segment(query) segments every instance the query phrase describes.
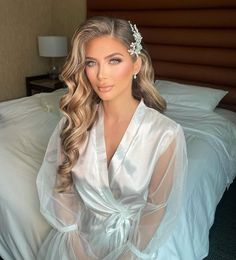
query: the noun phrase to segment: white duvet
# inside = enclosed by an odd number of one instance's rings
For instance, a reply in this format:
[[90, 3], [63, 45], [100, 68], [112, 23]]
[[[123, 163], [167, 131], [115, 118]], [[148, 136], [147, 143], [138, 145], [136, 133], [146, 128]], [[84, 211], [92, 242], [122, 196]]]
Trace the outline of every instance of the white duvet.
[[[58, 110], [58, 101], [63, 91], [60, 90], [54, 93], [37, 95], [27, 98], [0, 103], [0, 255], [6, 260], [35, 260], [40, 245], [51, 228], [40, 214], [39, 209], [39, 203], [35, 185], [36, 175], [41, 164], [48, 140], [60, 117]], [[166, 114], [178, 122], [184, 127], [187, 143], [189, 162], [188, 188], [185, 201], [177, 224], [168, 240], [160, 249], [158, 260], [197, 260], [202, 259], [208, 254], [208, 238], [209, 230], [214, 220], [215, 209], [225, 189], [232, 181], [236, 173], [236, 126], [224, 117], [214, 112], [204, 113], [178, 106], [173, 107], [169, 106]]]

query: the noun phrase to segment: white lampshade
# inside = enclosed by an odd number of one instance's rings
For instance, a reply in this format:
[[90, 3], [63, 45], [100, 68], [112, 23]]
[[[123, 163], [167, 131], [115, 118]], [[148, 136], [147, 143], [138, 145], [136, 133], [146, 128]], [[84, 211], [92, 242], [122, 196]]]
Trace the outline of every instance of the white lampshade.
[[63, 57], [67, 56], [67, 37], [63, 36], [38, 36], [38, 43], [39, 51], [39, 55], [45, 57]]

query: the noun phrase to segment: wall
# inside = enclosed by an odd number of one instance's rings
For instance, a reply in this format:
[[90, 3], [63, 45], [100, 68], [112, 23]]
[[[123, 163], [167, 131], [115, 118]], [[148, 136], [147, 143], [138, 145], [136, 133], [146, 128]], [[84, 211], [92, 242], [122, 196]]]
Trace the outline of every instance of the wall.
[[[73, 35], [75, 31], [81, 22], [83, 22], [86, 18], [86, 0], [68, 0], [64, 1], [60, 0], [53, 0], [52, 5], [52, 11], [53, 9], [52, 15], [53, 31], [55, 35], [66, 35], [68, 38], [68, 48], [70, 48], [70, 42]], [[64, 63], [64, 59], [62, 58], [56, 60], [59, 67]]]
[[37, 39], [37, 35], [65, 35], [70, 38], [74, 30], [78, 25], [82, 21], [85, 19], [86, 11], [86, 4], [85, 0], [69, 0], [65, 1], [57, 0], [9, 0], [5, 1], [0, 1], [0, 101], [21, 97], [25, 96], [25, 78], [26, 76], [43, 74], [47, 72], [49, 65], [49, 59], [38, 56]]
[[54, 0], [52, 4], [52, 8], [53, 12], [52, 11], [53, 29], [55, 34], [62, 34], [66, 35], [70, 38], [71, 38], [75, 30], [81, 22], [83, 22], [86, 18], [86, 0], [68, 0], [64, 1], [60, 0]]

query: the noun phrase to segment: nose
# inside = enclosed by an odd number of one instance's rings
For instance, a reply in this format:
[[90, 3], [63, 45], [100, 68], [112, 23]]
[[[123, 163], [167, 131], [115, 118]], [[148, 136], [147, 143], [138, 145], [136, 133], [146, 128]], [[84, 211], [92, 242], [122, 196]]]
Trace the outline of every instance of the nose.
[[108, 69], [107, 71], [107, 66], [105, 64], [101, 64], [98, 66], [97, 77], [99, 80], [103, 79], [107, 77]]

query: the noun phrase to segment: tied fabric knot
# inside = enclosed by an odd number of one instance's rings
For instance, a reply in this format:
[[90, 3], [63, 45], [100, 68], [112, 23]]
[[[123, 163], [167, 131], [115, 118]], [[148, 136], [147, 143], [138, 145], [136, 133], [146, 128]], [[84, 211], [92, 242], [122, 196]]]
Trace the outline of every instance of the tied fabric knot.
[[114, 248], [119, 248], [124, 245], [128, 241], [129, 237], [135, 235], [132, 233], [136, 230], [136, 225], [140, 216], [140, 214], [145, 205], [146, 201], [141, 197], [134, 196], [130, 196], [120, 200], [115, 200], [111, 193], [103, 193], [104, 197], [109, 204], [104, 213], [107, 217], [103, 224], [105, 233], [110, 235], [109, 237]]
[[130, 218], [133, 216], [127, 211], [129, 210], [122, 210], [122, 211], [115, 213], [111, 214], [110, 218], [109, 216], [106, 222], [108, 222], [106, 226], [106, 232], [107, 234], [111, 234], [116, 231], [123, 227], [130, 227]]
[[127, 241], [129, 233], [131, 226], [132, 219], [134, 216], [134, 215], [131, 210], [125, 209], [121, 209], [121, 210], [110, 215], [105, 222], [106, 229], [105, 230], [106, 233], [114, 236], [116, 247], [117, 248], [121, 246]]

